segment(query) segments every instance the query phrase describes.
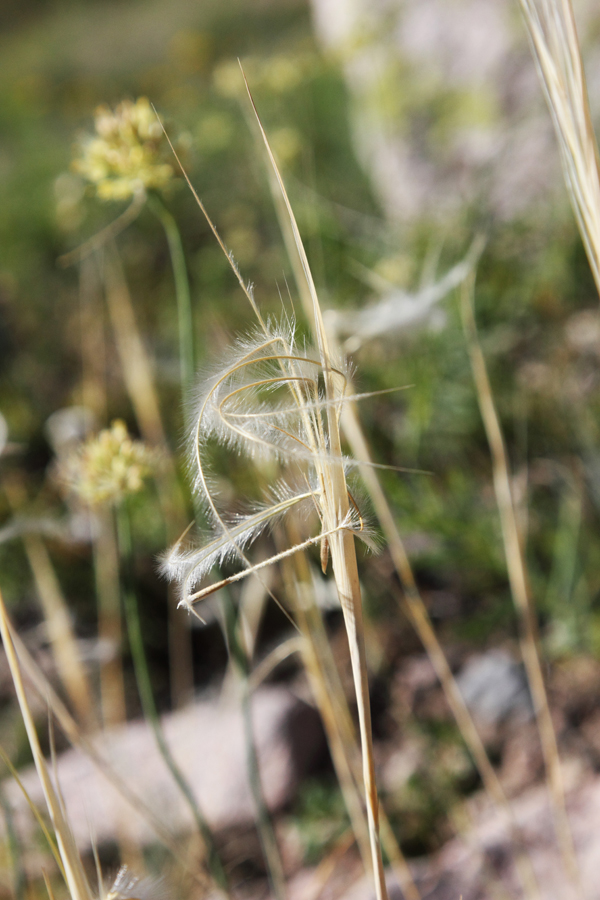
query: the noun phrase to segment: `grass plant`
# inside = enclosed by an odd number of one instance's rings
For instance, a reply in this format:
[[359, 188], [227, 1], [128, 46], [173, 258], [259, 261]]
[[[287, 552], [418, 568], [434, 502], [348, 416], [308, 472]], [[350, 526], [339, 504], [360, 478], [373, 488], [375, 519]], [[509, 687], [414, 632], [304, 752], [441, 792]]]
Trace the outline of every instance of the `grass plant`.
[[[317, 543], [321, 546], [322, 567], [326, 569], [330, 555], [348, 636], [359, 717], [364, 784], [375, 887], [378, 900], [388, 897], [379, 838], [379, 808], [374, 768], [370, 706], [360, 588], [354, 538], [364, 536], [364, 523], [346, 484], [347, 461], [341, 452], [340, 415], [345, 399], [347, 377], [342, 364], [332, 356], [313, 279], [289, 199], [265, 133], [256, 114], [265, 145], [280, 190], [312, 300], [318, 354], [312, 357], [296, 345], [290, 325], [276, 326], [266, 321], [197, 195], [196, 199], [223, 249], [257, 319], [260, 331], [252, 338], [239, 342], [226, 366], [208, 379], [198, 400], [189, 451], [195, 470], [195, 487], [205, 504], [215, 532], [213, 540], [197, 549], [176, 544], [165, 560], [165, 571], [181, 584], [182, 603], [189, 609], [217, 589], [258, 572], [262, 568]], [[203, 455], [207, 440], [214, 436], [252, 456], [259, 453], [296, 468], [300, 483], [282, 481], [273, 488], [274, 501], [234, 522], [227, 522], [218, 508], [218, 502], [210, 486]], [[264, 562], [252, 566], [244, 549], [268, 524], [302, 505], [315, 510], [321, 523], [320, 535], [308, 538]], [[214, 564], [232, 557], [246, 566], [236, 574], [203, 588], [197, 588]], [[268, 394], [284, 393], [273, 405], [268, 403]]]
[[[254, 314], [255, 323], [199, 386], [189, 424], [188, 455], [196, 492], [212, 532], [198, 545], [182, 534], [186, 512], [174, 455], [169, 451], [152, 366], [139, 330], [125, 271], [114, 241], [148, 206], [160, 221], [167, 239], [177, 299], [178, 353], [182, 397], [186, 400], [193, 384], [196, 352], [189, 278], [177, 221], [158, 193], [173, 179], [173, 166], [165, 161], [163, 133], [147, 101], [99, 112], [96, 141], [84, 147], [79, 169], [102, 198], [127, 200], [130, 204], [112, 224], [62, 260], [81, 263], [82, 295], [97, 277], [105, 290], [107, 309], [127, 395], [143, 439], [164, 451], [165, 465], [157, 477], [159, 514], [170, 549], [163, 562], [182, 606], [201, 618], [201, 602], [223, 587], [223, 629], [243, 713], [249, 779], [256, 807], [258, 831], [274, 897], [281, 900], [286, 896], [284, 866], [264, 800], [251, 716], [251, 693], [282, 660], [298, 652], [322, 718], [351, 825], [317, 869], [312, 889], [316, 898], [355, 840], [364, 866], [372, 875], [378, 900], [387, 898], [382, 845], [407, 900], [419, 900], [419, 891], [379, 801], [376, 786], [362, 602], [355, 542], [374, 543], [348, 477], [357, 470], [365, 483], [403, 591], [401, 606], [426, 650], [484, 786], [508, 821], [524, 896], [540, 897], [531, 864], [504, 789], [462, 696], [422, 596], [391, 505], [384, 491], [354, 402], [376, 394], [354, 394], [353, 375], [325, 322], [300, 232], [275, 157], [250, 96], [255, 123], [267, 157], [270, 185], [304, 312], [312, 330], [314, 348], [298, 340], [296, 322], [284, 317], [280, 323], [264, 314], [204, 206], [187, 180]], [[35, 729], [21, 674], [25, 671], [66, 734], [144, 815], [183, 870], [194, 874], [200, 892], [227, 893], [227, 880], [202, 815], [166, 744], [152, 687], [133, 575], [133, 542], [126, 502], [121, 499], [94, 513], [100, 525], [94, 547], [100, 634], [117, 649], [113, 660], [99, 671], [104, 724], [125, 722], [126, 683], [122, 657], [121, 596], [141, 704], [163, 758], [192, 813], [208, 851], [208, 873], [195, 871], [196, 862], [150, 807], [115, 776], [86, 733], [93, 716], [89, 685], [79, 661], [61, 589], [42, 538], [27, 534], [24, 545], [42, 601], [58, 668], [76, 716], [66, 709], [15, 635], [0, 596], [0, 628], [25, 725], [56, 836], [56, 853], [72, 900], [91, 900], [91, 892]], [[559, 141], [565, 177], [596, 285], [600, 292], [600, 175], [582, 62], [570, 0], [520, 0]], [[583, 894], [566, 810], [559, 756], [545, 687], [524, 547], [506, 448], [475, 324], [472, 281], [467, 278], [462, 295], [462, 317], [479, 405], [488, 440], [510, 584], [518, 615], [522, 653], [534, 700], [562, 859], [580, 898]], [[359, 742], [315, 598], [309, 554], [317, 549], [324, 574], [332, 568], [347, 632], [359, 726]], [[215, 453], [260, 461], [263, 472], [277, 473], [265, 495], [256, 501], [256, 483], [247, 509], [233, 513], [209, 467]], [[297, 631], [252, 669], [262, 604], [268, 595], [275, 598]], [[188, 631], [170, 604], [174, 706], [190, 696], [193, 686]], [[106, 413], [106, 386], [95, 384], [97, 345], [85, 334], [84, 393]], [[259, 588], [256, 615], [233, 603], [246, 578], [256, 579]], [[275, 554], [256, 562], [249, 555], [253, 541], [271, 527], [274, 534]], [[139, 883], [120, 880], [106, 899], [135, 898]], [[284, 601], [268, 568], [278, 562], [283, 570]], [[131, 170], [131, 151], [143, 147], [143, 166], [137, 173]], [[583, 489], [577, 505], [577, 530], [583, 518]], [[474, 256], [465, 260], [460, 279], [474, 264]], [[572, 581], [576, 546], [569, 562]]]
[[[349, 446], [383, 532], [392, 561], [403, 591], [403, 610], [417, 633], [438, 677], [450, 708], [479, 773], [488, 796], [502, 811], [508, 821], [520, 880], [526, 897], [539, 897], [539, 888], [521, 833], [504, 790], [462, 695], [419, 590], [400, 532], [380, 481], [357, 411], [352, 383], [350, 379], [346, 389], [348, 401], [342, 407], [340, 421], [342, 433]], [[314, 330], [315, 324], [310, 287], [278, 187], [272, 169], [269, 169], [269, 182], [283, 237], [305, 316]], [[480, 255], [483, 246], [481, 238], [476, 238], [465, 260], [460, 265], [460, 272], [453, 273], [453, 288], [468, 278]], [[328, 334], [330, 344], [337, 356], [341, 353], [334, 328], [330, 328]], [[411, 882], [400, 860], [400, 867], [404, 872], [403, 881], [408, 884], [408, 891], [412, 891]]]

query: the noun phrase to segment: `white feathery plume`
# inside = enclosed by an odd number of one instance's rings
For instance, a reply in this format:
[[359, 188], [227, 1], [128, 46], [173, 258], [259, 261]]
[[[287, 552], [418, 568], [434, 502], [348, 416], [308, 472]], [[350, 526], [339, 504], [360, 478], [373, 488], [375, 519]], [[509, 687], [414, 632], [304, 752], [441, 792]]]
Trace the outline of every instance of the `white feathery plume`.
[[[263, 567], [318, 542], [321, 546], [321, 563], [325, 570], [330, 557], [348, 637], [358, 711], [363, 761], [363, 773], [375, 887], [377, 900], [388, 900], [379, 836], [379, 811], [373, 756], [370, 707], [361, 595], [354, 538], [363, 534], [364, 524], [346, 483], [347, 462], [341, 451], [340, 419], [348, 380], [343, 365], [331, 352], [313, 278], [287, 192], [251, 96], [248, 91], [267, 154], [281, 196], [311, 299], [318, 349], [314, 356], [296, 346], [291, 327], [275, 327], [264, 319], [256, 303], [251, 286], [246, 284], [185, 172], [183, 173], [258, 320], [259, 336], [238, 343], [224, 367], [205, 381], [197, 401], [190, 450], [196, 488], [205, 503], [214, 534], [209, 545], [195, 549], [176, 546], [166, 559], [165, 570], [175, 576], [182, 585], [182, 603], [193, 611], [193, 604], [220, 587], [258, 571]], [[209, 440], [217, 438], [245, 455], [275, 457], [293, 471], [296, 490], [290, 482], [289, 495], [250, 514], [246, 519], [229, 524], [219, 509], [209, 483], [204, 458]], [[253, 567], [244, 549], [269, 522], [304, 503], [312, 503], [321, 523], [321, 533]], [[193, 588], [216, 560], [237, 556], [243, 568], [237, 574], [195, 592]]]
[[[324, 468], [330, 459], [326, 416], [333, 403], [340, 411], [343, 395], [327, 401], [322, 386], [322, 365], [305, 351], [297, 348], [292, 327], [281, 329], [267, 322], [264, 332], [238, 341], [229, 353], [226, 364], [204, 380], [196, 402], [188, 450], [189, 462], [196, 491], [203, 504], [212, 527], [212, 535], [197, 546], [186, 542], [185, 534], [163, 559], [162, 572], [181, 586], [181, 604], [189, 607], [221, 586], [259, 571], [246, 560], [245, 550], [264, 530], [292, 510], [296, 513], [315, 511], [323, 524], [321, 532], [283, 555], [325, 540], [341, 528], [352, 530], [369, 543], [368, 530], [352, 501], [342, 520], [328, 523], [322, 509], [323, 499]], [[274, 458], [295, 471], [295, 481], [281, 479], [269, 492], [269, 497], [250, 512], [232, 517], [220, 512], [217, 493], [212, 486], [204, 456], [210, 452], [210, 441], [215, 441], [251, 458]], [[241, 572], [203, 590], [195, 590], [213, 567], [236, 559], [246, 566]], [[340, 384], [345, 386], [346, 376], [341, 367], [334, 367]], [[261, 564], [260, 568], [282, 558], [281, 554]]]

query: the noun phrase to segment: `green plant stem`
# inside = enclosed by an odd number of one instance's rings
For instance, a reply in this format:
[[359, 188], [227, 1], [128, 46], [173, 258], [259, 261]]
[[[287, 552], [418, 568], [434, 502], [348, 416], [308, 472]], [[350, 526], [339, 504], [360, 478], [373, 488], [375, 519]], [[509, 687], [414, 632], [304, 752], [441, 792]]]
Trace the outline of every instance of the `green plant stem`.
[[187, 268], [180, 233], [175, 219], [156, 194], [149, 194], [148, 203], [153, 212], [157, 215], [165, 231], [168, 243], [175, 282], [178, 316], [180, 371], [182, 396], [185, 405], [195, 374], [194, 331], [189, 282]]
[[238, 636], [237, 619], [233, 603], [226, 591], [222, 595], [224, 632], [230, 656], [241, 683], [241, 699], [248, 777], [256, 811], [258, 832], [275, 900], [285, 900], [285, 881], [282, 862], [276, 837], [264, 797], [252, 724], [251, 693], [249, 682], [249, 662], [244, 648]]
[[136, 595], [131, 587], [132, 551], [131, 532], [128, 511], [125, 504], [121, 504], [116, 511], [119, 553], [123, 569], [123, 596], [126, 626], [134, 668], [135, 676], [144, 716], [152, 729], [158, 750], [192, 813], [196, 826], [205, 846], [207, 858], [207, 866], [218, 886], [224, 890], [228, 889], [227, 880], [221, 860], [217, 852], [211, 831], [183, 774], [172, 754], [164, 735], [154, 697], [148, 664], [144, 647]]

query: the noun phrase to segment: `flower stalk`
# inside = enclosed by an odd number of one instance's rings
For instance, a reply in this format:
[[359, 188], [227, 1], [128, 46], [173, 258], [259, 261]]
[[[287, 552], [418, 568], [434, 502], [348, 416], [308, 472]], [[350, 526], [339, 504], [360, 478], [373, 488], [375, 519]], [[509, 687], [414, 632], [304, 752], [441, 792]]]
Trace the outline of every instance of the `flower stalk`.
[[179, 343], [180, 375], [182, 395], [185, 404], [195, 375], [194, 348], [194, 333], [189, 281], [181, 237], [176, 221], [156, 192], [148, 195], [148, 205], [158, 218], [165, 232], [168, 243], [173, 271], [177, 304]]

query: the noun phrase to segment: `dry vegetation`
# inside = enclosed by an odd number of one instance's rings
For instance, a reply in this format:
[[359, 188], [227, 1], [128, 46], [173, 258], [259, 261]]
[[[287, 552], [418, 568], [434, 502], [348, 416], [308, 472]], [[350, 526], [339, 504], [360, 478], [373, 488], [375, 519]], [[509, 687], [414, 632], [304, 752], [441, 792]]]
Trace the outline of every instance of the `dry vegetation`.
[[[7, 188], [7, 210], [22, 224], [22, 188], [33, 204], [22, 235], [5, 220], [7, 373], [0, 379], [0, 625], [6, 659], [0, 742], [8, 780], [0, 791], [5, 818], [0, 891], [18, 899], [67, 891], [73, 900], [164, 897], [168, 878], [186, 897], [341, 896], [365, 872], [378, 900], [388, 897], [389, 877], [409, 900], [426, 895], [430, 864], [422, 861], [459, 834], [478, 838], [468, 821], [482, 804], [497, 808], [514, 871], [487, 872], [485, 891], [505, 885], [515, 896], [546, 897], [515, 800], [531, 784], [547, 786], [566, 892], [579, 899], [588, 891], [572, 836], [561, 757], [599, 760], [594, 720], [600, 558], [596, 473], [599, 320], [574, 230], [563, 211], [554, 230], [547, 222], [496, 223], [482, 236], [475, 209], [465, 210], [442, 250], [429, 221], [402, 235], [403, 251], [394, 247], [350, 151], [338, 63], [323, 59], [306, 35], [307, 23], [295, 5], [256, 12], [247, 33], [232, 9], [230, 17], [210, 8], [203, 29], [185, 23], [169, 40], [170, 63], [119, 76], [138, 98], [96, 107], [93, 131], [80, 131], [67, 174], [56, 163], [73, 120], [86, 121], [86, 106], [106, 82], [90, 68], [85, 79], [55, 77], [53, 105], [62, 110], [62, 132], [48, 158], [37, 156], [35, 127], [26, 116], [44, 103], [34, 82], [11, 94], [24, 164]], [[600, 220], [598, 153], [571, 4], [567, 0], [521, 0], [525, 21], [558, 139], [567, 187], [596, 287], [600, 287]], [[229, 837], [213, 825], [178, 747], [169, 739], [170, 710], [185, 709], [196, 691], [216, 710], [233, 696], [239, 711], [254, 824]], [[273, 818], [253, 699], [267, 683], [285, 683], [318, 710], [330, 753], [295, 799]], [[59, 756], [68, 741], [137, 810], [153, 837], [134, 839], [116, 820], [111, 844], [94, 845], [93, 803], [88, 853], [69, 820], [69, 798], [62, 799]], [[477, 717], [477, 703], [469, 702], [465, 670], [477, 651], [523, 661], [523, 719]], [[188, 827], [176, 833], [163, 813], [151, 779], [140, 793], [110, 757], [110, 740], [140, 717]], [[365, 313], [344, 309], [344, 297], [362, 281], [385, 295]], [[47, 809], [37, 808], [18, 772], [32, 755]], [[9, 779], [19, 786], [37, 825], [24, 831], [15, 802], [4, 797]], [[406, 328], [446, 308], [442, 330], [423, 331], [401, 345]], [[54, 178], [57, 217], [48, 225], [39, 185]], [[508, 763], [521, 734], [526, 773], [517, 789]], [[260, 44], [267, 23], [289, 42], [269, 56]], [[411, 253], [425, 258], [420, 286], [404, 274]], [[274, 207], [287, 257], [273, 248]], [[158, 5], [145, 11], [150, 30], [162, 22]], [[241, 73], [227, 47], [233, 42], [245, 59]], [[272, 127], [264, 129], [245, 77]], [[36, 335], [29, 355], [19, 349], [20, 337]], [[141, 89], [168, 115], [165, 127]], [[481, 301], [485, 333], [480, 339], [475, 312]], [[578, 660], [593, 674], [577, 685]], [[48, 290], [57, 296], [52, 322], [47, 311]], [[26, 248], [44, 244], [30, 267]], [[310, 105], [314, 132], [301, 131]], [[126, 862], [111, 889], [110, 870]]]

